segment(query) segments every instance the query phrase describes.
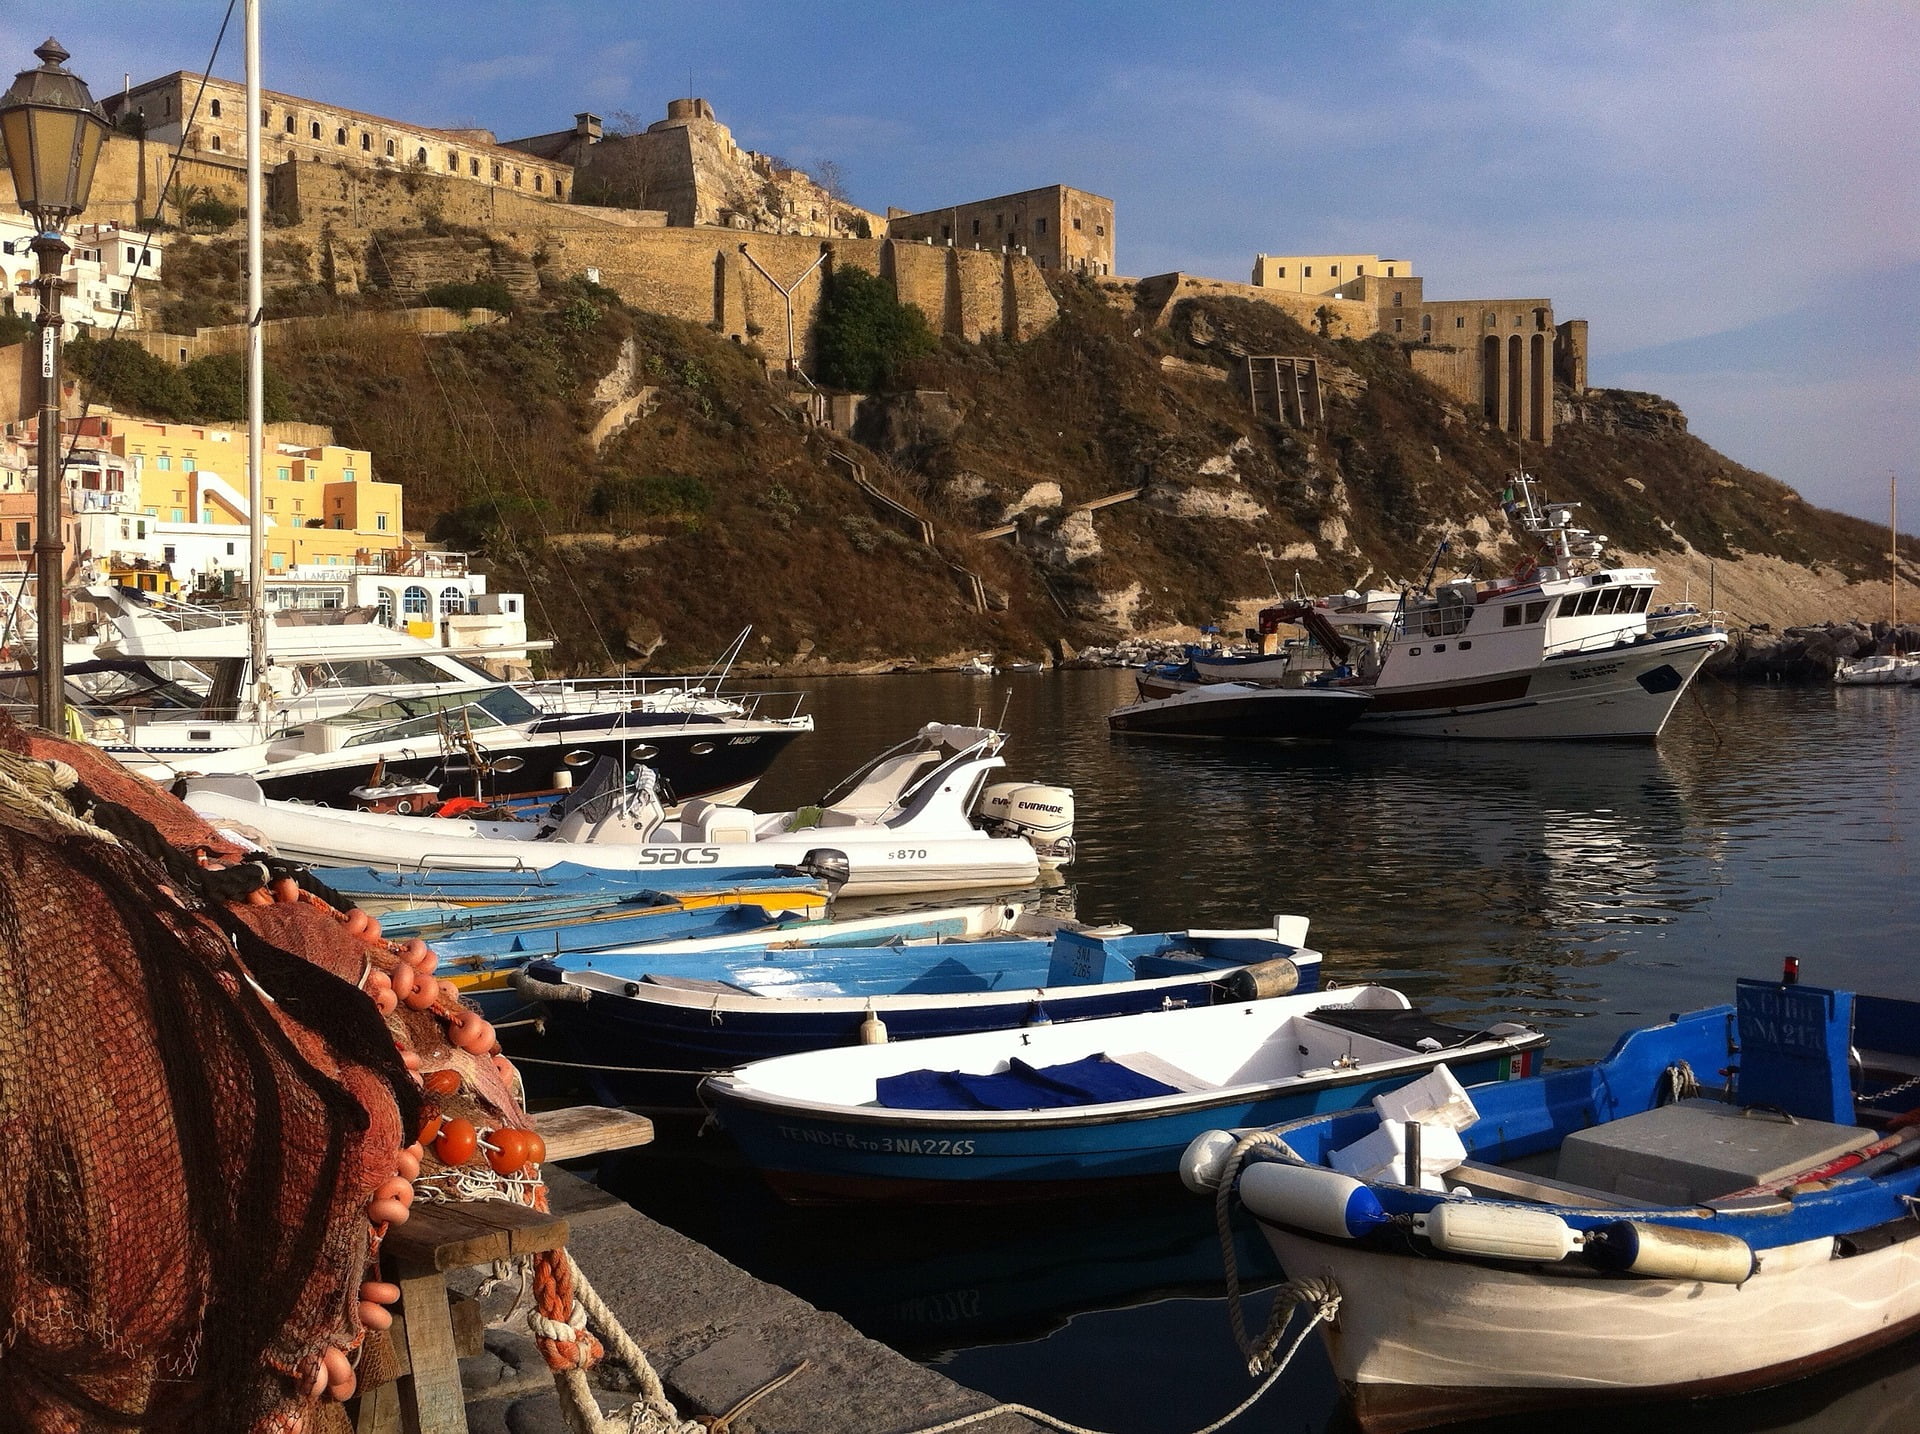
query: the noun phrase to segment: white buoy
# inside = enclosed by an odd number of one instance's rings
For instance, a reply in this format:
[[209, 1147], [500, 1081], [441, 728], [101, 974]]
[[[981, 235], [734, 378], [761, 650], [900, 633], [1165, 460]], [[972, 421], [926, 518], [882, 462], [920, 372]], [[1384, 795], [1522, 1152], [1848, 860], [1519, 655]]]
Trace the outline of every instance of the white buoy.
[[1426, 1236], [1436, 1248], [1457, 1255], [1537, 1262], [1558, 1262], [1581, 1246], [1582, 1236], [1558, 1216], [1549, 1212], [1467, 1201], [1442, 1202], [1413, 1220], [1415, 1232]]
[[1356, 1239], [1391, 1221], [1372, 1191], [1360, 1181], [1331, 1170], [1263, 1160], [1242, 1170], [1237, 1189], [1243, 1204], [1255, 1217], [1340, 1239]]
[[1209, 1195], [1216, 1191], [1227, 1160], [1238, 1140], [1231, 1131], [1217, 1129], [1203, 1132], [1191, 1140], [1179, 1158], [1179, 1175], [1186, 1188], [1194, 1194]]
[[882, 1020], [877, 1016], [870, 1002], [859, 1028], [859, 1043], [863, 1045], [874, 1045], [888, 1043], [889, 1033]]

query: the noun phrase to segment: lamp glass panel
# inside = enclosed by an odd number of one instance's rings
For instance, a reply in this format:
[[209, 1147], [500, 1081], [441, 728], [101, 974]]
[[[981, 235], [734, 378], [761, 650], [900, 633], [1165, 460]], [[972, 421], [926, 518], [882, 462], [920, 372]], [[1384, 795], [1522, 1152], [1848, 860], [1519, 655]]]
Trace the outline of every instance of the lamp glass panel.
[[83, 210], [87, 204], [96, 166], [107, 130], [96, 118], [89, 116], [82, 127], [77, 178], [74, 194], [75, 211]]
[[0, 113], [0, 138], [4, 138], [8, 164], [12, 172], [18, 202], [23, 209], [30, 201], [36, 187], [33, 172], [33, 154], [30, 143], [29, 111], [25, 107]]
[[86, 122], [78, 112], [42, 109], [35, 114], [31, 142], [35, 160], [38, 207], [44, 211], [70, 213], [77, 207], [74, 201], [72, 167], [77, 129]]

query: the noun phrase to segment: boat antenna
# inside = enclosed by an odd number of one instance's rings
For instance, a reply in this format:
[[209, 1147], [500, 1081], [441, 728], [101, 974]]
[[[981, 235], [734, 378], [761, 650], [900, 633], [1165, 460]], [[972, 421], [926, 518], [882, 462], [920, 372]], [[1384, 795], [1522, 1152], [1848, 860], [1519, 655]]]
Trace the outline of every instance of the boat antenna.
[[1006, 730], [1006, 720], [1010, 706], [1012, 690], [1010, 685], [1003, 695], [1003, 704], [1002, 711], [994, 730], [1001, 732]]
[[1421, 585], [1422, 591], [1431, 591], [1432, 582], [1442, 556], [1450, 550], [1450, 539], [1442, 539], [1435, 552]]
[[[1270, 560], [1272, 555], [1270, 544], [1262, 542], [1257, 545], [1257, 551], [1261, 560], [1276, 600], [1282, 599], [1283, 595], [1274, 576]], [[1296, 570], [1296, 585], [1298, 580], [1298, 575]]]
[[[702, 680], [703, 685], [711, 681], [716, 692], [726, 679], [739, 656], [752, 630], [752, 625], [748, 623], [709, 668]], [[716, 666], [718, 670], [717, 678], [715, 672]]]

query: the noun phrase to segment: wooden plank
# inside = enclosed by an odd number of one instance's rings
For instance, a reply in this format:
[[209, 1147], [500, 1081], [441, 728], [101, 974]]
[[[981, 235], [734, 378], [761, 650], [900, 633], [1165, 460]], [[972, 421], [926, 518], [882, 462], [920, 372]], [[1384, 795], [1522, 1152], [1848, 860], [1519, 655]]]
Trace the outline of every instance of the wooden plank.
[[398, 1381], [390, 1381], [360, 1390], [354, 1434], [403, 1434], [403, 1426]]
[[545, 1142], [548, 1161], [566, 1160], [650, 1143], [654, 1136], [653, 1122], [647, 1117], [631, 1111], [600, 1106], [576, 1106], [534, 1113], [531, 1118], [534, 1127]]
[[408, 1429], [423, 1434], [466, 1434], [465, 1405], [444, 1280], [437, 1272], [400, 1277], [401, 1308], [405, 1315], [405, 1342], [411, 1373], [398, 1381], [402, 1413]]
[[416, 1270], [444, 1271], [506, 1259], [514, 1255], [559, 1248], [565, 1244], [567, 1229], [565, 1220], [509, 1201], [486, 1201], [416, 1203], [407, 1222], [390, 1230], [384, 1248], [398, 1265]]

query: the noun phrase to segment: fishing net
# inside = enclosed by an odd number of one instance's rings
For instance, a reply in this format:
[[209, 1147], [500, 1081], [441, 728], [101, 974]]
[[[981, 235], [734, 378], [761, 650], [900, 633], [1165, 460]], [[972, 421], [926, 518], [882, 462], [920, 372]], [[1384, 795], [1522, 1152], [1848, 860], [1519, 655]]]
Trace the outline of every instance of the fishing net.
[[[323, 1387], [352, 1392], [336, 1375], [366, 1341], [364, 1288], [384, 1225], [370, 1223], [370, 1199], [393, 1183], [422, 1117], [419, 1064], [458, 1071], [461, 1106], [491, 1125], [525, 1124], [506, 1068], [446, 986], [419, 1008], [367, 999], [409, 956], [305, 875], [242, 851], [174, 800], [95, 751], [0, 721], [0, 1137], [0, 1429], [28, 1431], [135, 1430], [305, 1431]], [[544, 1192], [529, 1169], [486, 1193], [540, 1203]], [[427, 1175], [456, 1175], [426, 1156]]]

